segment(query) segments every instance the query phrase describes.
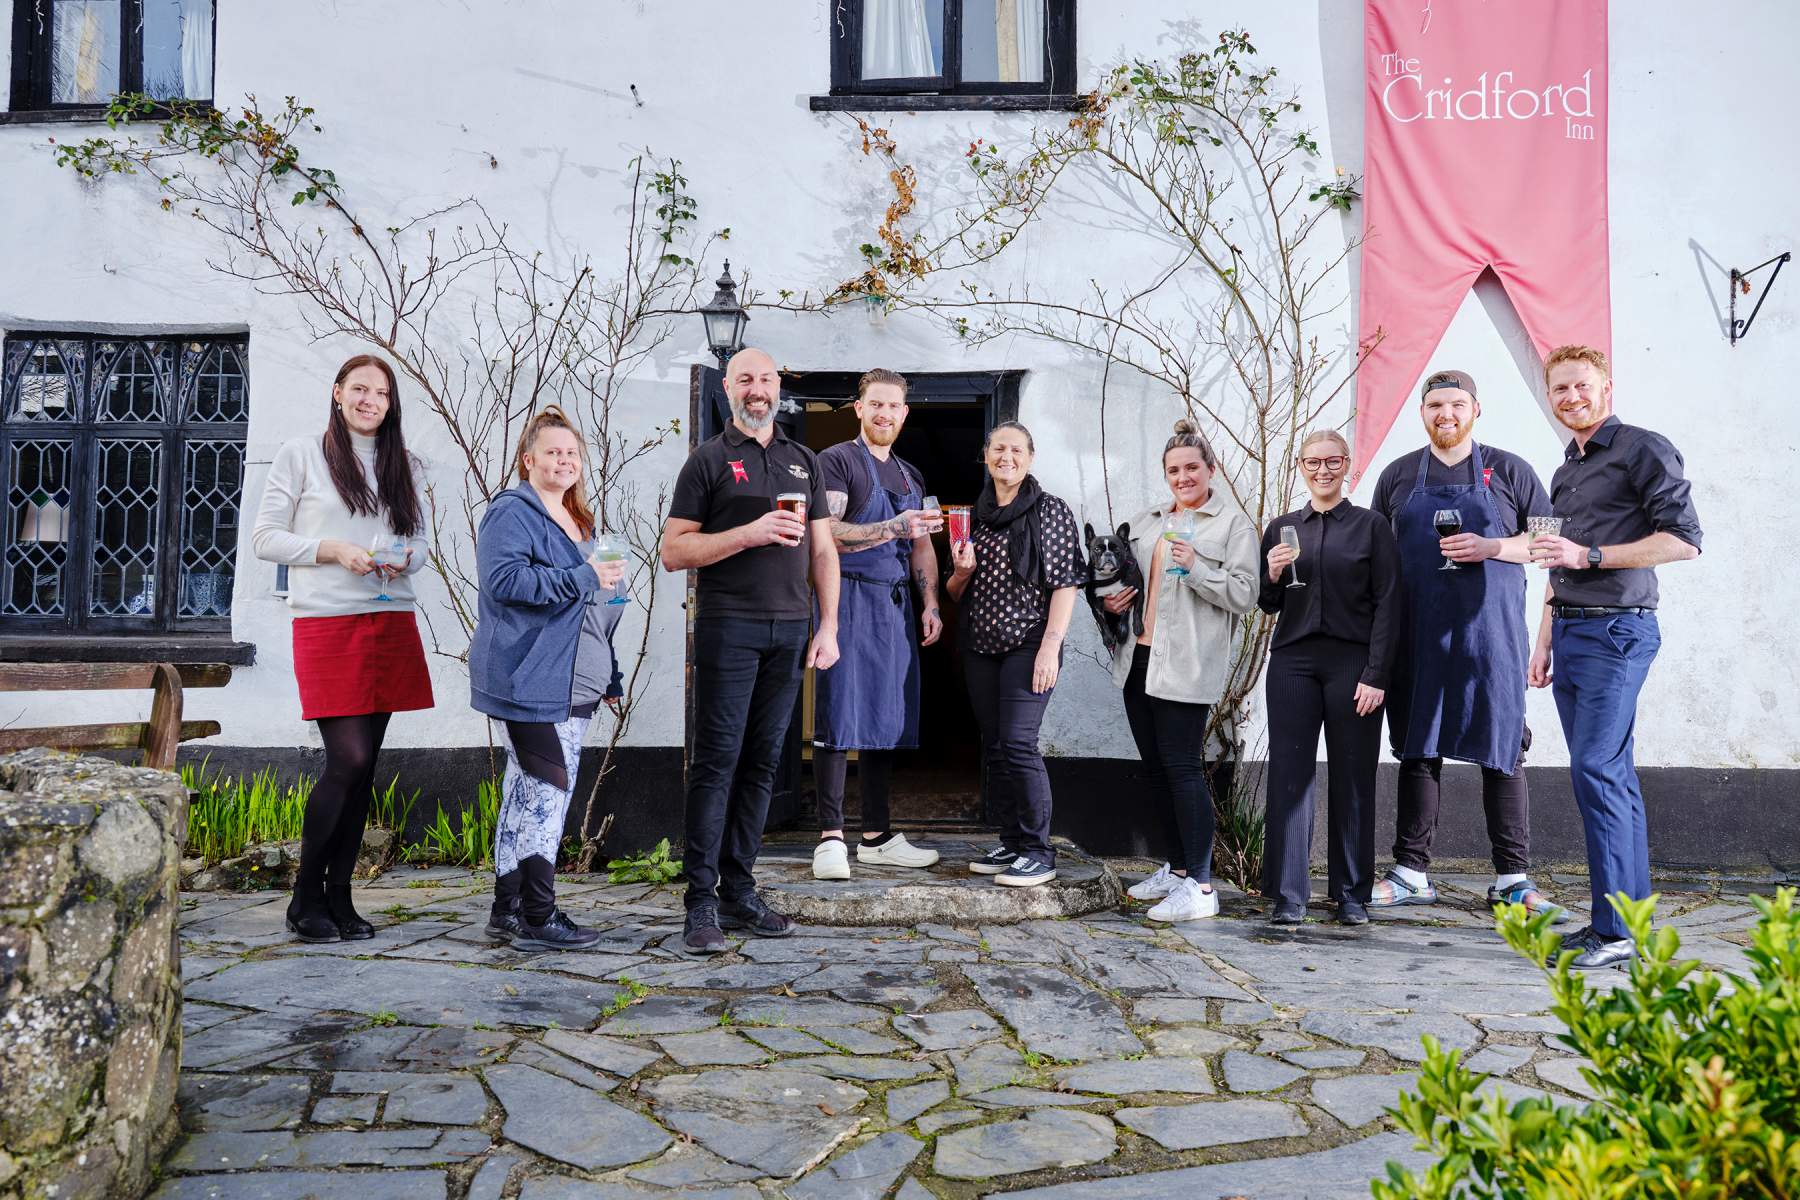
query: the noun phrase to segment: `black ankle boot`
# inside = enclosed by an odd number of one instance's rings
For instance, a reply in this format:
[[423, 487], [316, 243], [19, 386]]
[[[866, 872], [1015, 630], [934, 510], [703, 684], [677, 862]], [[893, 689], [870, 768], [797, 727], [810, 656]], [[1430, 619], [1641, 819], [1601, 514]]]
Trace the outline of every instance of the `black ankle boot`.
[[341, 939], [339, 929], [326, 906], [322, 890], [296, 884], [286, 915], [286, 928], [302, 942], [311, 943], [335, 942]]
[[358, 914], [353, 906], [350, 886], [327, 884], [325, 891], [327, 909], [341, 940], [363, 940], [373, 938], [375, 931], [373, 926]]
[[508, 942], [522, 933], [521, 898], [522, 871], [517, 868], [510, 872], [496, 877], [494, 899], [485, 931], [488, 936], [498, 941]]

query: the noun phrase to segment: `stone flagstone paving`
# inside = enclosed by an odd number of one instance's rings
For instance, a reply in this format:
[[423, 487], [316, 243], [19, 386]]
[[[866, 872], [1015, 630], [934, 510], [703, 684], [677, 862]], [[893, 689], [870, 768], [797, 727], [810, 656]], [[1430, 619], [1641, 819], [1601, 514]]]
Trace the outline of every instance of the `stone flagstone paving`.
[[[1267, 927], [1262, 902], [1225, 890], [1222, 917], [1171, 928], [1148, 925], [1139, 907], [1007, 924], [980, 920], [866, 928], [811, 925], [787, 940], [735, 942], [733, 953], [699, 963], [678, 953], [682, 905], [675, 889], [564, 881], [564, 908], [607, 932], [597, 952], [527, 956], [483, 937], [489, 881], [466, 872], [399, 870], [358, 891], [358, 906], [379, 927], [375, 940], [314, 947], [288, 942], [281, 926], [285, 896], [187, 895], [182, 916], [186, 1039], [179, 1101], [185, 1136], [165, 1160], [157, 1200], [283, 1198], [470, 1200], [728, 1197], [738, 1200], [964, 1200], [1002, 1193], [1069, 1200], [1235, 1195], [1257, 1198], [1362, 1196], [1388, 1159], [1419, 1160], [1384, 1112], [1416, 1073], [1422, 1032], [1466, 1049], [1510, 1097], [1550, 1093], [1573, 1103], [1584, 1088], [1578, 1060], [1560, 1047], [1542, 979], [1502, 946], [1482, 908], [1483, 877], [1438, 877], [1443, 903], [1341, 930], [1322, 909], [1297, 930]], [[1698, 892], [1664, 894], [1688, 947], [1711, 963], [1742, 963], [1743, 904]], [[812, 891], [801, 852], [772, 847], [767, 877]], [[938, 881], [944, 888], [993, 886], [958, 873], [969, 848], [954, 843]], [[1583, 880], [1556, 878], [1561, 897], [1585, 897]], [[885, 876], [858, 869], [859, 897]]]

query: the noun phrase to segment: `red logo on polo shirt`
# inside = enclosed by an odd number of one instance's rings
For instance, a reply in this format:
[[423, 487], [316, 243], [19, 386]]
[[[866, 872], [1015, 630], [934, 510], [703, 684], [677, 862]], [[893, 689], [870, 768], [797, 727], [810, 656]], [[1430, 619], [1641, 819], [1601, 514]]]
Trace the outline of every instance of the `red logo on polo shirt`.
[[728, 461], [733, 477], [733, 483], [748, 483], [748, 476], [742, 460]]
[[1494, 468], [1490, 467], [1483, 467], [1483, 487], [1491, 487], [1491, 480]]

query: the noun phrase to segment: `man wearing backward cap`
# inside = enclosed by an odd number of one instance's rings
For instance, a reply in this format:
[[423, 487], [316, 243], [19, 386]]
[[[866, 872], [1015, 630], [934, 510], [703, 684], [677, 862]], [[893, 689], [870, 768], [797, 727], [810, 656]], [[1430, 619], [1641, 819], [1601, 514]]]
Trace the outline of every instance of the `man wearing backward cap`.
[[[1464, 371], [1444, 370], [1427, 376], [1419, 409], [1430, 443], [1390, 464], [1378, 480], [1370, 507], [1390, 520], [1400, 553], [1405, 605], [1400, 650], [1386, 701], [1391, 747], [1401, 762], [1394, 867], [1374, 885], [1370, 907], [1434, 903], [1437, 897], [1426, 873], [1439, 810], [1441, 765], [1446, 757], [1481, 766], [1483, 801], [1496, 874], [1489, 903], [1521, 903], [1534, 912], [1552, 910], [1558, 923], [1567, 915], [1534, 888], [1529, 878], [1528, 790], [1521, 762], [1531, 737], [1524, 721], [1529, 644], [1525, 621], [1525, 563], [1530, 562], [1526, 518], [1551, 514], [1551, 500], [1532, 468], [1517, 455], [1476, 443], [1472, 435], [1480, 410], [1474, 378]], [[1437, 516], [1453, 509], [1461, 526], [1448, 536], [1440, 535]]]

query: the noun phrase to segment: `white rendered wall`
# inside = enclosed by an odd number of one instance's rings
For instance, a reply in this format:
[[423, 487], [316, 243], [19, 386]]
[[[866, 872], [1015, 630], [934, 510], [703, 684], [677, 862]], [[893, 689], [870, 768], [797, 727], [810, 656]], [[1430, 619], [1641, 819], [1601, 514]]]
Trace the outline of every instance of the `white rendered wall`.
[[[312, 0], [283, 6], [219, 0], [217, 96], [302, 97], [326, 128], [314, 151], [372, 211], [405, 216], [468, 194], [547, 251], [586, 250], [606, 269], [621, 235], [627, 159], [645, 148], [682, 159], [705, 228], [731, 225], [730, 258], [763, 289], [825, 285], [852, 273], [886, 196], [845, 115], [810, 113], [807, 98], [828, 89], [826, 2], [595, 5], [568, 0], [470, 5], [441, 0]], [[1800, 167], [1775, 149], [1800, 112], [1793, 94], [1746, 83], [1785, 77], [1783, 54], [1800, 36], [1800, 12], [1777, 0], [1732, 5], [1728, 20], [1700, 22], [1669, 0], [1642, 0], [1611, 28], [1611, 201], [1614, 340], [1620, 416], [1670, 434], [1685, 455], [1707, 537], [1702, 559], [1662, 570], [1664, 649], [1641, 704], [1637, 758], [1649, 766], [1800, 766], [1793, 581], [1776, 544], [1791, 521], [1775, 487], [1800, 438], [1794, 405], [1796, 274], [1785, 274], [1747, 342], [1733, 350], [1723, 337], [1724, 267], [1752, 265], [1799, 241], [1791, 202]], [[274, 448], [321, 427], [331, 369], [359, 345], [310, 342], [292, 301], [260, 295], [203, 265], [218, 248], [190, 221], [158, 212], [142, 190], [113, 181], [97, 189], [54, 167], [48, 140], [86, 135], [82, 126], [0, 126], [0, 326], [248, 329], [253, 391], [246, 529]], [[1040, 342], [1014, 338], [969, 353], [917, 319], [755, 315], [751, 340], [798, 369], [1028, 370], [1020, 414], [1037, 436], [1042, 481], [1098, 524], [1105, 512], [1093, 434], [1098, 370]], [[1322, 138], [1321, 168], [1361, 169], [1361, 6], [1353, 2], [1080, 4], [1082, 81], [1121, 55], [1169, 53], [1187, 21], [1206, 33], [1241, 23], [1302, 96]], [[1548, 479], [1563, 441], [1540, 405], [1536, 370], [1525, 336], [1494, 285], [1482, 284], [1464, 304], [1433, 362], [1473, 371], [1485, 401], [1478, 437], [1526, 456]], [[273, 571], [244, 547], [233, 614], [234, 636], [258, 644], [258, 661], [223, 691], [190, 694], [190, 715], [221, 720], [230, 745], [300, 745], [317, 736], [298, 719], [285, 608], [268, 594]], [[1046, 748], [1063, 755], [1129, 756], [1131, 743], [1089, 621], [1078, 609], [1072, 654], [1044, 729]], [[1156, 453], [1177, 410], [1172, 399], [1114, 375], [1108, 421], [1116, 519], [1156, 498]], [[683, 620], [675, 578], [665, 576], [651, 641], [657, 665], [629, 740], [642, 746], [680, 743]], [[915, 162], [955, 165], [973, 137], [1017, 137], [1038, 116], [963, 113], [879, 115]], [[458, 662], [433, 658], [438, 709], [395, 720], [390, 745], [476, 744], [486, 740]], [[688, 365], [705, 358], [693, 319], [631, 386], [628, 413], [645, 427], [688, 412]], [[1074, 223], [1019, 247], [1004, 270], [1039, 281], [1083, 279], [1096, 265], [1095, 238]], [[131, 713], [136, 697], [0, 696], [0, 722], [37, 724]], [[1538, 765], [1567, 759], [1548, 693], [1531, 696]], [[1368, 476], [1422, 440], [1414, 408], [1406, 408]], [[428, 460], [444, 450], [418, 406], [408, 409], [409, 439]], [[684, 445], [645, 463], [645, 478], [674, 476]], [[447, 632], [442, 596], [426, 585], [421, 607]], [[631, 609], [618, 641], [634, 645], [643, 616]], [[1551, 188], [1597, 187], [1599, 180], [1549, 180]], [[1132, 430], [1132, 389], [1141, 397], [1142, 429]], [[1360, 213], [1324, 239], [1356, 234]], [[1354, 267], [1343, 271], [1343, 295], [1355, 296]]]

